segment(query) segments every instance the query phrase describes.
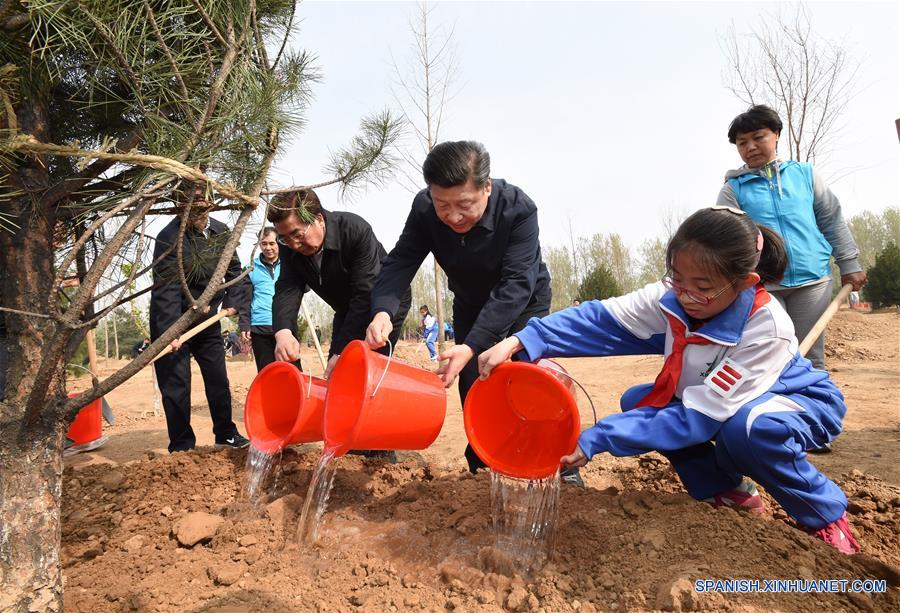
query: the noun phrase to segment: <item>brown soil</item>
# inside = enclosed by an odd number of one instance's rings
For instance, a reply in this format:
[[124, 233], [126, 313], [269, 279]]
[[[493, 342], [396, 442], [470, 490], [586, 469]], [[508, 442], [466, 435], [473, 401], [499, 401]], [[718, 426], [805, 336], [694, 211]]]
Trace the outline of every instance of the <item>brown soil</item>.
[[[751, 517], [728, 509], [714, 509], [687, 497], [664, 458], [655, 454], [634, 458], [597, 457], [583, 472], [588, 489], [562, 488], [558, 545], [552, 562], [531, 577], [501, 575], [492, 548], [488, 475], [468, 476], [462, 457], [465, 438], [456, 390], [448, 392], [448, 415], [439, 439], [427, 451], [403, 453], [397, 466], [353, 456], [342, 457], [317, 545], [298, 545], [296, 535], [299, 512], [319, 449], [313, 444], [286, 451], [269, 499], [256, 510], [243, 499], [245, 451], [207, 449], [168, 456], [164, 418], [154, 415], [150, 372], [142, 373], [108, 396], [118, 421], [103, 432], [111, 438], [101, 450], [68, 458], [63, 491], [63, 553], [67, 611], [149, 611], [520, 610], [566, 611], [724, 610], [741, 611], [900, 610], [900, 413], [900, 313], [867, 314], [841, 310], [829, 328], [828, 362], [849, 403], [844, 430], [833, 452], [813, 459], [850, 497], [850, 519], [865, 554], [847, 557], [798, 530], [769, 496], [767, 514]], [[885, 594], [707, 594], [694, 591], [693, 581], [706, 578], [787, 579], [885, 579], [889, 587]], [[589, 390], [601, 416], [616, 409], [618, 396], [627, 385], [651, 380], [660, 365], [658, 357], [565, 360], [564, 365]], [[251, 362], [229, 363], [236, 421], [255, 370]], [[225, 520], [209, 527], [211, 536], [188, 548], [172, 534], [188, 521]], [[196, 372], [194, 424], [200, 444], [211, 444], [209, 416]], [[399, 357], [428, 367], [425, 349], [401, 344]], [[581, 406], [584, 426], [594, 421], [588, 405]], [[186, 516], [200, 510], [216, 517]]]

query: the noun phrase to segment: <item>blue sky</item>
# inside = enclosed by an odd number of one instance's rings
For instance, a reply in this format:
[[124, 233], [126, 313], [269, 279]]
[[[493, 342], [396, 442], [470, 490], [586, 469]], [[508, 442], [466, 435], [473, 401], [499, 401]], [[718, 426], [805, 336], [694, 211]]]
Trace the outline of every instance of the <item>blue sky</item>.
[[[459, 74], [440, 140], [474, 139], [483, 142], [492, 155], [492, 175], [520, 186], [539, 206], [542, 244], [561, 245], [567, 243], [569, 219], [579, 235], [617, 232], [633, 247], [663, 233], [662, 220], [668, 211], [686, 212], [713, 203], [725, 171], [742, 163], [726, 137], [728, 123], [745, 106], [723, 87], [727, 65], [722, 40], [732, 23], [739, 33], [746, 33], [779, 8], [790, 10], [789, 4], [732, 2], [436, 2], [431, 18], [435, 25], [455, 27]], [[350, 141], [362, 116], [387, 106], [395, 108], [393, 61], [409, 66], [411, 37], [408, 24], [418, 7], [413, 2], [305, 2], [298, 7], [301, 28], [293, 43], [315, 53], [325, 80], [315, 86], [306, 130], [286, 145], [273, 170], [271, 184], [281, 186], [319, 182], [328, 152]], [[841, 40], [861, 66], [858, 94], [851, 103], [828, 163], [816, 167], [825, 177], [839, 177], [831, 186], [843, 203], [845, 215], [899, 205], [898, 168], [900, 149], [894, 123], [898, 110], [898, 6], [897, 2], [815, 2], [809, 5], [815, 30], [828, 39]], [[358, 194], [353, 201], [338, 201], [336, 189], [319, 190], [326, 209], [352, 210], [368, 219], [388, 251], [399, 236], [413, 196], [399, 180]], [[249, 232], [239, 252], [246, 263], [252, 243]]]

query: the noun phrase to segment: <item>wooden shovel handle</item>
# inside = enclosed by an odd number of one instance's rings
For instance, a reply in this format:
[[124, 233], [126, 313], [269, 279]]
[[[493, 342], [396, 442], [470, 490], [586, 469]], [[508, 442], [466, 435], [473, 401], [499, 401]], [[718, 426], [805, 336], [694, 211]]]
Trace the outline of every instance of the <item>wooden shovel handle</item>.
[[845, 284], [815, 324], [807, 335], [800, 344], [799, 349], [800, 354], [804, 356], [824, 331], [832, 317], [837, 311], [841, 303], [846, 300], [849, 294], [852, 290], [852, 284]]
[[[220, 320], [227, 316], [225, 308], [187, 331], [179, 337], [182, 343], [183, 343]], [[168, 345], [158, 354], [151, 360], [150, 365], [151, 364], [171, 352], [171, 345]]]

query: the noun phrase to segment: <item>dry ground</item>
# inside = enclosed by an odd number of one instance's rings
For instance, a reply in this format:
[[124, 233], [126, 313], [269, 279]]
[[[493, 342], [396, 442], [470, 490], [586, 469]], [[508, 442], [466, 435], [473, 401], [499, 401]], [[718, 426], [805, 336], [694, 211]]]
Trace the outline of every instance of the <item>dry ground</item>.
[[[587, 490], [562, 489], [560, 537], [553, 562], [532, 577], [508, 577], [492, 565], [488, 475], [468, 476], [462, 455], [465, 439], [456, 389], [448, 391], [447, 420], [435, 444], [420, 453], [404, 453], [398, 466], [351, 456], [342, 459], [318, 545], [299, 547], [295, 538], [297, 516], [319, 448], [309, 444], [285, 452], [269, 504], [255, 510], [242, 497], [246, 452], [205, 450], [168, 456], [164, 417], [153, 415], [154, 399], [149, 369], [107, 396], [118, 418], [115, 426], [104, 428], [110, 442], [97, 451], [68, 458], [64, 486], [63, 537], [67, 611], [88, 611], [439, 610], [726, 610], [741, 611], [900, 610], [900, 339], [900, 312], [866, 314], [841, 310], [829, 328], [828, 364], [849, 402], [844, 431], [831, 454], [815, 456], [816, 465], [844, 488], [851, 501], [851, 522], [866, 554], [848, 558], [797, 530], [769, 497], [770, 510], [764, 517], [748, 517], [729, 510], [714, 510], [687, 497], [665, 461], [654, 454], [638, 458], [597, 457], [584, 472]], [[890, 587], [886, 594], [697, 594], [690, 583], [699, 578], [886, 579]], [[661, 365], [659, 357], [562, 360], [563, 365], [588, 389], [601, 416], [618, 409], [618, 395], [629, 385], [652, 380]], [[224, 519], [212, 538], [186, 548], [172, 536], [173, 528], [196, 510]], [[242, 403], [256, 370], [251, 362], [229, 362], [235, 418], [242, 430]], [[200, 376], [195, 369], [193, 421], [200, 446], [213, 443]], [[425, 348], [400, 344], [398, 357], [428, 368]], [[589, 405], [580, 401], [583, 426], [593, 422]], [[314, 364], [314, 354], [308, 351], [303, 361]]]

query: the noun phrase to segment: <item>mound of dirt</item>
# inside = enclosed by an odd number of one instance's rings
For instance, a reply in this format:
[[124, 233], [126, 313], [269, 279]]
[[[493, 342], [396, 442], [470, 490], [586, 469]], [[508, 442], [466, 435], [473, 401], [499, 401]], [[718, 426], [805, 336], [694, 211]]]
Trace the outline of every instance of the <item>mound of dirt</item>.
[[[665, 459], [652, 454], [639, 460], [607, 458], [591, 463], [583, 472], [588, 489], [562, 488], [558, 542], [553, 560], [531, 577], [498, 573], [491, 526], [488, 475], [438, 471], [411, 453], [396, 465], [350, 455], [340, 459], [332, 495], [316, 546], [298, 545], [296, 535], [303, 499], [318, 453], [286, 450], [267, 499], [255, 507], [242, 498], [246, 454], [239, 450], [206, 451], [154, 456], [121, 467], [91, 466], [65, 472], [62, 538], [67, 611], [271, 611], [428, 610], [592, 611], [699, 610], [770, 611], [900, 610], [900, 554], [900, 490], [859, 472], [843, 476], [855, 530], [867, 555], [846, 557], [781, 520], [779, 512], [753, 517], [727, 509], [714, 509], [685, 495]], [[696, 592], [694, 580], [726, 578], [765, 579], [886, 579], [890, 586], [884, 594], [721, 594]]]
[[874, 315], [870, 313], [848, 310], [840, 310], [827, 330], [825, 350], [826, 357], [849, 361], [878, 361], [896, 356], [900, 348], [894, 347], [892, 352], [889, 347], [887, 352], [880, 351], [880, 341], [895, 336], [897, 327], [900, 326], [900, 311]]

